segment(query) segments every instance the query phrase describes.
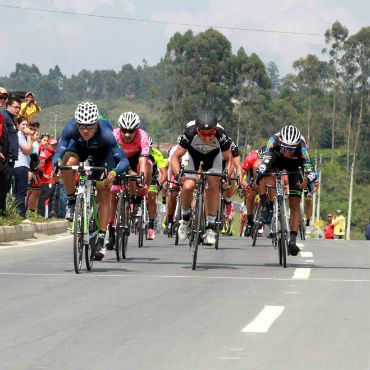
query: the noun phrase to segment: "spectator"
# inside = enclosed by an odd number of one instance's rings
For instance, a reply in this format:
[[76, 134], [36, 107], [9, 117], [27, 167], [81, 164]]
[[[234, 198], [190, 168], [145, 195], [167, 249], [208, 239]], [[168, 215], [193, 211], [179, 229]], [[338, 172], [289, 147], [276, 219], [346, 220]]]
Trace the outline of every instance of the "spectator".
[[[37, 206], [38, 200], [40, 196], [42, 182], [41, 177], [42, 179], [42, 173], [40, 170], [40, 163], [39, 165], [34, 167], [33, 171], [32, 169], [33, 175], [30, 185], [31, 187], [31, 192], [28, 203], [28, 210], [35, 211]], [[44, 148], [46, 148], [49, 139], [49, 135], [45, 133], [41, 133], [39, 141], [38, 152], [31, 155], [31, 160], [36, 156], [39, 162], [45, 159]]]
[[334, 239], [344, 239], [345, 229], [345, 219], [343, 215], [343, 211], [341, 210], [337, 210], [336, 215], [331, 225], [334, 226]]
[[[0, 212], [4, 215], [6, 206], [6, 197], [11, 188], [12, 176], [15, 161], [18, 159], [18, 138], [15, 120], [20, 109], [21, 104], [21, 100], [17, 98], [12, 97], [7, 100], [7, 109], [2, 114], [3, 121], [2, 130], [2, 147], [0, 151], [1, 153], [1, 167], [0, 196]], [[0, 101], [4, 101], [1, 98]]]
[[334, 226], [332, 226], [332, 220], [333, 216], [332, 214], [328, 214], [327, 219], [325, 233], [325, 239], [334, 239]]
[[[4, 215], [6, 207], [6, 195], [10, 188], [7, 184], [11, 182], [11, 169], [8, 164], [7, 159], [9, 146], [9, 142], [7, 128], [3, 121], [3, 117], [0, 112], [0, 179], [1, 177], [0, 186], [0, 215]], [[2, 87], [0, 87], [0, 109], [4, 106], [6, 101], [8, 97], [8, 92]]]
[[28, 122], [26, 117], [18, 117], [17, 120], [19, 147], [18, 159], [15, 162], [13, 173], [14, 175], [14, 195], [16, 199], [18, 204], [17, 204], [20, 216], [23, 218], [23, 223], [33, 223], [26, 218], [26, 208], [25, 204], [27, 192], [28, 176], [30, 168], [30, 163], [31, 159], [30, 155], [33, 149], [33, 138], [34, 133], [28, 126]]
[[33, 149], [33, 153], [38, 153], [39, 149], [39, 131], [40, 123], [38, 122], [32, 122], [30, 123], [30, 127], [33, 131], [34, 129], [34, 138]]
[[243, 200], [245, 201], [241, 203], [240, 208], [239, 218], [240, 222], [240, 231], [239, 236], [242, 237], [244, 229], [247, 223], [247, 213], [246, 200]]
[[[365, 238], [368, 240], [370, 240], [370, 222], [369, 223], [366, 225], [365, 234]], [[369, 221], [370, 221], [370, 218], [369, 217]]]
[[[57, 147], [57, 140], [54, 138], [49, 138], [47, 146], [44, 150], [45, 157], [41, 164], [40, 170], [43, 172], [42, 180], [41, 193], [40, 198], [38, 204], [38, 214], [46, 218], [50, 218], [52, 214], [53, 203], [53, 199], [55, 188], [55, 182], [52, 175], [53, 171], [52, 164], [53, 157]], [[48, 215], [45, 214], [45, 202], [49, 199], [48, 208]]]
[[33, 119], [35, 114], [37, 113], [37, 114], [41, 112], [41, 108], [39, 106], [37, 102], [34, 98], [34, 96], [32, 92], [27, 92], [25, 96], [26, 101], [21, 104], [21, 108], [19, 114], [21, 116], [25, 116], [30, 124]]

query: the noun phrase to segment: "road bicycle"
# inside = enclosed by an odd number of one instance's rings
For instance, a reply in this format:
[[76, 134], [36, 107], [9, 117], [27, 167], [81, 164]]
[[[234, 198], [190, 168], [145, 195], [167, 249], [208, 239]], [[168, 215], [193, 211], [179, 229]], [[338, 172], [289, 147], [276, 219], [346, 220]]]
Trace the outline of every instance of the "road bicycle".
[[83, 253], [85, 248], [85, 258], [86, 266], [88, 271], [92, 270], [95, 249], [99, 228], [98, 216], [97, 192], [93, 175], [94, 171], [104, 171], [105, 179], [107, 175], [107, 165], [100, 167], [93, 166], [92, 158], [88, 158], [88, 164], [80, 162], [79, 165], [69, 166], [61, 166], [57, 164], [54, 170], [54, 174], [59, 170], [72, 170], [77, 172], [78, 180], [76, 186], [76, 199], [75, 208], [72, 226], [73, 240], [73, 253], [74, 267], [76, 274], [80, 273], [82, 267]]
[[266, 185], [267, 188], [276, 188], [276, 193], [273, 204], [273, 213], [271, 223], [272, 243], [275, 249], [278, 249], [279, 264], [286, 268], [287, 266], [287, 259], [290, 235], [289, 220], [286, 209], [283, 180], [281, 176], [286, 175], [295, 174], [299, 173], [301, 177], [301, 181], [303, 181], [302, 173], [300, 171], [290, 172], [283, 172], [277, 169], [273, 172], [269, 172], [268, 175], [276, 177], [276, 182], [275, 186], [270, 185]]
[[[215, 173], [207, 171], [199, 171], [185, 170], [184, 167], [181, 167], [180, 172], [180, 177], [186, 174], [196, 174], [199, 178], [196, 184], [195, 201], [194, 211], [192, 217], [189, 230], [189, 244], [192, 251], [193, 258], [192, 259], [192, 270], [195, 270], [197, 261], [198, 248], [200, 243], [202, 242], [206, 227], [205, 209], [205, 205], [204, 194], [206, 183], [209, 176], [216, 176], [225, 179], [225, 173]], [[201, 162], [200, 167], [204, 164]]]
[[141, 176], [137, 175], [122, 174], [118, 177], [119, 189], [117, 196], [118, 200], [116, 212], [115, 217], [115, 248], [117, 261], [120, 261], [121, 258], [124, 259], [127, 257], [127, 252], [128, 238], [130, 234], [130, 229], [131, 213], [130, 202], [129, 181], [141, 181], [141, 183], [144, 183], [144, 178], [143, 173]]

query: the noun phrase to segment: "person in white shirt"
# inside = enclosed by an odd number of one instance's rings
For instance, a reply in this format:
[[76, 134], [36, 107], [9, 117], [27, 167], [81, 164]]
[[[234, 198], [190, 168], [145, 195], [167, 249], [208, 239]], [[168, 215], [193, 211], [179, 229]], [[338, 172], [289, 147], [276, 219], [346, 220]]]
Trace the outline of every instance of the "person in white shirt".
[[30, 130], [27, 119], [27, 118], [22, 116], [16, 120], [18, 132], [17, 131], [19, 147], [18, 158], [15, 162], [13, 173], [14, 177], [14, 189], [13, 193], [17, 201], [18, 210], [20, 215], [23, 219], [23, 223], [31, 223], [31, 221], [26, 218], [26, 210], [25, 201], [27, 193], [27, 188], [29, 175], [30, 165], [30, 155], [33, 149], [33, 138], [34, 132]]

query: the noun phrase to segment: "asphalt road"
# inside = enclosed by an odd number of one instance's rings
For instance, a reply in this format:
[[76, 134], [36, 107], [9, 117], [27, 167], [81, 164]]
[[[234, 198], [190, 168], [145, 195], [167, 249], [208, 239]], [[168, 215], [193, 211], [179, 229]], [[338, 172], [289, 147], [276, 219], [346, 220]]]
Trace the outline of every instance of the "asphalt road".
[[250, 239], [222, 238], [219, 251], [203, 246], [198, 257], [198, 269], [191, 271], [191, 254], [186, 243], [175, 247], [172, 240], [159, 235], [154, 241], [145, 241], [145, 248], [138, 249], [135, 236], [129, 239], [129, 259], [117, 263], [114, 252], [110, 252], [102, 262], [96, 262], [91, 273], [74, 274], [72, 258], [72, 238], [68, 235], [59, 235], [43, 240], [0, 244], [0, 369], [66, 369], [110, 369], [211, 370], [215, 369], [268, 370], [366, 370], [370, 369], [370, 243], [365, 241], [305, 241], [299, 257], [289, 257], [286, 270], [278, 265], [277, 253], [272, 247], [269, 240], [258, 240], [258, 247], [252, 248]]

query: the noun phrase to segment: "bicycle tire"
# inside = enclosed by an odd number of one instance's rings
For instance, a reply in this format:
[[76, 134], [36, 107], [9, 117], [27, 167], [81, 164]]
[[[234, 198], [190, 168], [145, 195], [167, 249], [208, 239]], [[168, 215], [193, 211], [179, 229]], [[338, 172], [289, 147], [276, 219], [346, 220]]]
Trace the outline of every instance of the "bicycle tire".
[[175, 245], [178, 245], [179, 239], [178, 231], [180, 223], [180, 221], [182, 214], [182, 207], [181, 198], [179, 197], [177, 201], [177, 202], [181, 202], [177, 205], [177, 211], [175, 216], [176, 218], [176, 223], [174, 229], [175, 241]]
[[122, 244], [121, 253], [122, 259], [126, 259], [127, 255], [128, 239], [130, 232], [130, 218], [131, 220], [130, 212], [130, 208], [128, 199], [124, 198], [123, 199], [123, 229]]
[[122, 192], [119, 196], [116, 212], [115, 223], [115, 247], [116, 257], [117, 261], [120, 261], [120, 256], [122, 245], [123, 240], [122, 239], [122, 232], [123, 228], [122, 221]]
[[257, 238], [258, 236], [258, 231], [260, 227], [260, 220], [261, 210], [262, 206], [260, 201], [259, 203], [255, 214], [255, 217], [252, 230], [252, 236], [253, 240], [252, 242], [252, 246], [255, 247]]
[[218, 250], [219, 238], [220, 234], [221, 216], [221, 201], [218, 209], [216, 217], [216, 234], [215, 249]]
[[193, 253], [192, 266], [192, 270], [195, 270], [196, 266], [198, 249], [200, 241], [201, 225], [201, 219], [203, 215], [203, 196], [204, 195], [200, 194], [196, 202], [196, 206], [195, 209], [196, 209], [195, 220], [194, 225], [195, 229], [193, 241], [192, 240], [193, 246]]
[[282, 198], [281, 197], [278, 201], [279, 206], [280, 228], [281, 235], [280, 239], [281, 251], [278, 252], [281, 253], [283, 267], [286, 268], [287, 266], [287, 261], [288, 243], [287, 232], [286, 217], [286, 213], [285, 204]]
[[83, 254], [84, 246], [84, 204], [83, 200], [82, 195], [78, 194], [76, 198], [75, 210], [74, 217], [74, 230], [73, 253], [74, 267], [76, 274], [80, 273], [82, 265]]
[[299, 228], [300, 236], [301, 240], [305, 240], [305, 233], [306, 235], [305, 231], [304, 220], [303, 222], [302, 218], [301, 216], [300, 225], [299, 223]]
[[[85, 245], [85, 259], [87, 270], [90, 271], [92, 270], [94, 258], [93, 258], [95, 250], [95, 248], [97, 240], [97, 234], [96, 234], [91, 238], [90, 239], [90, 234], [96, 233], [97, 229], [97, 225], [95, 220], [94, 213], [90, 213], [88, 222], [89, 228], [89, 244]], [[95, 202], [94, 198], [92, 196], [91, 198], [91, 202]]]

